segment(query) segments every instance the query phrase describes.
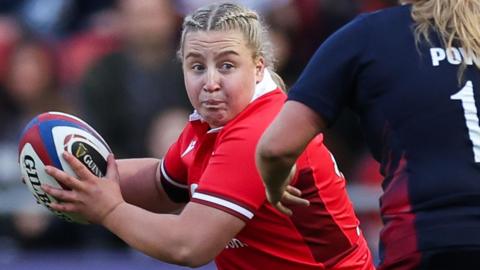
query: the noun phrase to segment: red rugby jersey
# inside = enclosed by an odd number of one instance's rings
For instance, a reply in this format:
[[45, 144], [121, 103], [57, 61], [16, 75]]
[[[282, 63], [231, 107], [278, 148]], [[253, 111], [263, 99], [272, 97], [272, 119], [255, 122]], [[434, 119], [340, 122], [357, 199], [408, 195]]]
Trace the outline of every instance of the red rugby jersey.
[[297, 171], [292, 181], [293, 185], [302, 190], [303, 196], [311, 201], [310, 207], [295, 207], [291, 217], [282, 214], [274, 209], [266, 199], [265, 190], [255, 164], [255, 148], [260, 137], [285, 102], [286, 96], [279, 88], [256, 99], [242, 112], [222, 128], [210, 129], [207, 124], [194, 117], [187, 125], [176, 143], [171, 146], [162, 163], [162, 185], [172, 199], [176, 201], [192, 201], [225, 211], [245, 221], [246, 225], [243, 230], [230, 241], [216, 259], [218, 269], [280, 269], [284, 270], [321, 269], [373, 269], [371, 257], [365, 241], [358, 228], [359, 223], [345, 189], [345, 180], [336, 167], [333, 157], [323, 144], [321, 135], [314, 139], [296, 163]]

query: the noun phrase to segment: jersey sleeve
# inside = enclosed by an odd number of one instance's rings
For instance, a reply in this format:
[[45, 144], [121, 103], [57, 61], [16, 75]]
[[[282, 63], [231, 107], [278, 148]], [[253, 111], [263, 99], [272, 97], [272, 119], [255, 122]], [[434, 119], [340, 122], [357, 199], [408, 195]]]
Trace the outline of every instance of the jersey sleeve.
[[308, 106], [322, 116], [329, 126], [335, 120], [345, 105], [349, 102], [350, 92], [354, 91], [355, 84], [358, 72], [362, 67], [362, 54], [367, 46], [369, 39], [366, 24], [367, 15], [361, 15], [336, 32], [325, 41], [317, 50], [302, 73], [289, 92], [288, 99], [300, 102]]
[[283, 98], [275, 104], [261, 104], [259, 109], [250, 114], [249, 119], [237, 123], [219, 136], [215, 150], [199, 182], [199, 185], [192, 196], [192, 201], [213, 207], [229, 213], [245, 221], [246, 222], [254, 217], [255, 213], [266, 201], [265, 189], [255, 165], [255, 149], [261, 135], [276, 114], [284, 101]]
[[179, 138], [179, 140], [172, 145], [169, 149], [167, 153], [162, 160], [160, 168], [160, 180], [161, 186], [168, 196], [173, 202], [180, 203], [185, 203], [189, 201], [189, 193], [187, 180], [187, 168], [183, 163], [181, 159], [181, 152], [182, 144], [184, 133], [182, 133]]
[[253, 138], [246, 130], [231, 133], [226, 135], [211, 158], [198, 187], [192, 197], [192, 201], [198, 202], [204, 204], [223, 210], [246, 221], [252, 218], [255, 212], [265, 200], [265, 190], [255, 166], [254, 157], [254, 152], [257, 138]]

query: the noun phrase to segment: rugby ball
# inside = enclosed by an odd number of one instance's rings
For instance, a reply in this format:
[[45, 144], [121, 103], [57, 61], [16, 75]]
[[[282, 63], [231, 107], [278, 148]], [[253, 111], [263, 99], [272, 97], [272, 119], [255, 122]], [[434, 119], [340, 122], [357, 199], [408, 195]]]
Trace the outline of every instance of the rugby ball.
[[58, 217], [67, 221], [85, 224], [88, 223], [81, 215], [56, 211], [48, 207], [51, 202], [58, 202], [58, 200], [44, 192], [40, 186], [46, 184], [59, 188], [65, 188], [52, 177], [46, 173], [44, 169], [46, 165], [53, 166], [64, 171], [72, 176], [76, 176], [72, 169], [62, 157], [62, 152], [67, 151], [72, 154], [79, 160], [94, 174], [99, 177], [103, 177], [106, 173], [107, 163], [107, 158], [111, 151], [109, 147], [102, 137], [91, 127], [85, 122], [75, 116], [59, 112], [47, 112], [37, 116], [30, 121], [24, 129], [20, 137], [18, 152], [19, 154], [19, 163], [22, 176], [24, 182], [38, 203], [46, 207]]

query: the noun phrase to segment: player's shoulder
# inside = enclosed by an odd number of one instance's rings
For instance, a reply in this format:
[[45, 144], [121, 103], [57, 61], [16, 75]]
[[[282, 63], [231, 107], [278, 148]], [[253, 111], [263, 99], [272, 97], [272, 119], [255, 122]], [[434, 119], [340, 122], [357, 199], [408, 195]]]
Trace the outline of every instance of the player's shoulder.
[[365, 23], [370, 25], [367, 26], [375, 28], [376, 27], [391, 26], [393, 25], [385, 25], [385, 23], [391, 24], [394, 23], [399, 23], [406, 20], [411, 22], [411, 5], [401, 5], [399, 6], [391, 7], [372, 12], [367, 13], [363, 13], [357, 16], [356, 20], [360, 23]]
[[373, 12], [360, 14], [333, 35], [332, 39], [349, 44], [355, 41], [355, 45], [363, 42], [367, 45], [373, 39], [378, 38], [378, 36], [392, 36], [397, 35], [399, 31], [404, 31], [410, 29], [410, 26], [413, 21], [410, 14], [411, 9], [410, 4], [388, 8]]
[[[223, 128], [222, 134], [228, 134], [241, 132], [246, 134], [251, 133], [256, 137], [255, 133], [262, 132], [273, 121], [274, 117], [278, 114], [286, 100], [286, 94], [279, 88], [258, 98], [247, 106], [247, 107]], [[259, 132], [252, 132], [256, 130]]]
[[410, 5], [403, 5], [384, 9], [373, 12], [359, 14], [354, 18], [329, 37], [329, 41], [337, 41], [343, 43], [347, 42], [348, 44], [354, 41], [357, 43], [363, 39], [364, 40], [368, 38], [368, 33], [375, 32], [379, 29], [384, 30], [388, 29], [393, 26], [399, 25], [403, 25], [406, 21], [411, 20], [410, 11]]
[[249, 104], [232, 122], [232, 124], [239, 122], [245, 123], [248, 122], [252, 123], [267, 122], [271, 121], [276, 114], [278, 114], [286, 99], [286, 94], [279, 88], [276, 89], [258, 98]]
[[267, 111], [273, 114], [277, 114], [281, 108], [286, 99], [286, 93], [282, 90], [280, 88], [276, 88], [276, 89], [260, 97], [251, 103], [249, 107], [247, 107], [246, 111], [252, 111], [250, 112], [261, 111]]

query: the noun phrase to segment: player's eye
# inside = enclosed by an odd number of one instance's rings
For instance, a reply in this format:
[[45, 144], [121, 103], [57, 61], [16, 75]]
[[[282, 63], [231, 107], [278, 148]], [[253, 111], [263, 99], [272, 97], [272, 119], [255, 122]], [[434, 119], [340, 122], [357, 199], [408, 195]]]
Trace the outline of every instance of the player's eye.
[[221, 66], [221, 70], [226, 71], [232, 70], [234, 67], [234, 65], [230, 63], [223, 63]]
[[205, 68], [203, 65], [199, 64], [193, 64], [191, 67], [192, 70], [195, 71], [199, 72], [204, 70]]

